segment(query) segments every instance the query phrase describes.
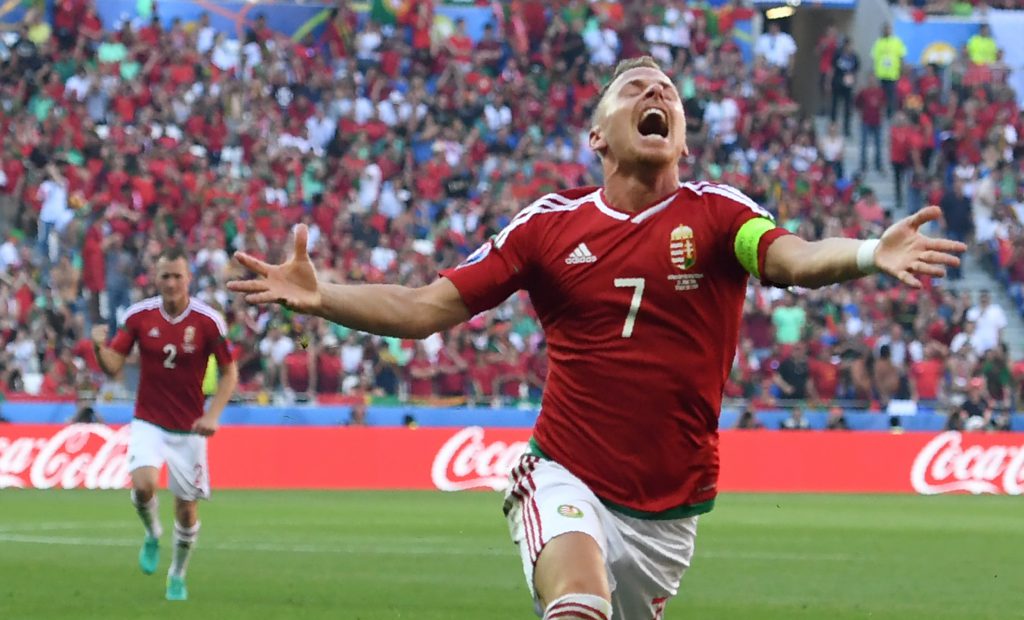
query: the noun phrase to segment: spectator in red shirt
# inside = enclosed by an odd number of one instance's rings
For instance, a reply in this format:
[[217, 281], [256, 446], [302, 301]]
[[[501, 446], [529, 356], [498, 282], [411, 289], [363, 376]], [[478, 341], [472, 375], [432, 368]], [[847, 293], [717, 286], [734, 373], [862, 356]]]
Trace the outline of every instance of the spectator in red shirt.
[[437, 374], [437, 368], [429, 359], [421, 343], [417, 341], [415, 352], [407, 367], [409, 387], [409, 395], [411, 399], [427, 400], [436, 396], [434, 381]]
[[874, 76], [869, 76], [867, 86], [856, 95], [855, 104], [861, 114], [860, 167], [861, 171], [867, 171], [868, 153], [868, 143], [869, 137], [873, 142], [875, 151], [874, 164], [877, 172], [882, 172], [882, 155], [881, 140], [882, 114], [886, 101], [885, 93]]
[[925, 358], [910, 365], [909, 377], [912, 399], [919, 401], [936, 401], [942, 398], [945, 390], [943, 385], [946, 371], [944, 346], [937, 342], [931, 342], [925, 348]]

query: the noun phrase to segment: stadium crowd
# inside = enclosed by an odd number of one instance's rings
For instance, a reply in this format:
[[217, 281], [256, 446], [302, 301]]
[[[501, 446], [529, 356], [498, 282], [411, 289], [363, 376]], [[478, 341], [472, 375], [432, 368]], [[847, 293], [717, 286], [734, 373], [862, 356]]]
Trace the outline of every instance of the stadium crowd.
[[[459, 21], [448, 35], [437, 36], [429, 1], [390, 24], [358, 17], [341, 3], [321, 36], [296, 42], [273, 31], [258, 17], [239, 41], [214, 31], [207, 19], [164, 25], [157, 15], [104, 31], [91, 0], [59, 0], [51, 20], [35, 12], [8, 38], [0, 71], [0, 229], [6, 238], [0, 247], [0, 369], [5, 392], [25, 391], [27, 378], [42, 376], [41, 395], [69, 397], [98, 386], [87, 326], [104, 320], [114, 326], [128, 304], [156, 293], [148, 271], [164, 246], [183, 244], [193, 256], [196, 296], [224, 310], [242, 373], [241, 395], [263, 402], [281, 396], [329, 399], [339, 394], [433, 401], [518, 402], [537, 398], [546, 372], [545, 346], [525, 295], [515, 296], [494, 312], [420, 343], [371, 337], [276, 309], [257, 310], [228, 297], [222, 283], [238, 273], [229, 253], [240, 247], [273, 262], [285, 258], [292, 224], [303, 221], [311, 228], [309, 247], [322, 277], [338, 281], [425, 284], [501, 229], [519, 209], [550, 190], [599, 182], [599, 167], [587, 146], [588, 118], [603, 77], [618, 59], [650, 53], [674, 76], [689, 116], [691, 155], [681, 162], [682, 175], [737, 186], [775, 214], [782, 225], [807, 237], [878, 235], [891, 221], [896, 205], [882, 205], [841, 160], [849, 125], [839, 116], [823, 136], [787, 92], [795, 44], [771, 22], [748, 64], [730, 33], [735, 23], [754, 14], [733, 0], [717, 9], [680, 2], [518, 2], [507, 4], [475, 44]], [[742, 343], [726, 394], [763, 409], [798, 400], [881, 409], [894, 399], [914, 399], [955, 409], [978, 398], [996, 409], [1014, 407], [1024, 383], [1024, 362], [1011, 362], [1001, 337], [1006, 312], [991, 302], [931, 286], [913, 292], [877, 276], [843, 288], [793, 292], [750, 285]], [[892, 171], [912, 210], [927, 201], [944, 205], [946, 233], [976, 242], [1024, 305], [1020, 116], [1002, 73], [961, 62], [949, 87], [930, 70], [905, 70], [895, 82], [892, 127], [883, 135], [886, 100], [874, 80], [858, 89], [840, 79], [864, 124], [889, 141]], [[823, 48], [831, 72], [846, 49], [833, 32]]]

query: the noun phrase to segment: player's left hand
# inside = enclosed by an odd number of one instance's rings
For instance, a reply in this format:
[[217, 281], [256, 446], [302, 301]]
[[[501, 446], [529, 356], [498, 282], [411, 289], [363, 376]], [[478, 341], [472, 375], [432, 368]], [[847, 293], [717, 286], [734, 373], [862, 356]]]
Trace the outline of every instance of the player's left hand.
[[941, 218], [942, 212], [938, 206], [929, 206], [895, 223], [885, 231], [875, 252], [875, 263], [879, 270], [896, 278], [907, 285], [918, 289], [923, 285], [917, 276], [944, 277], [946, 273], [945, 266], [955, 267], [961, 263], [957, 255], [966, 251], [966, 245], [960, 242], [944, 239], [930, 238], [920, 233], [919, 228], [926, 223]]
[[219, 421], [211, 416], [207, 413], [195, 421], [192, 426], [192, 432], [205, 437], [213, 436], [219, 427]]

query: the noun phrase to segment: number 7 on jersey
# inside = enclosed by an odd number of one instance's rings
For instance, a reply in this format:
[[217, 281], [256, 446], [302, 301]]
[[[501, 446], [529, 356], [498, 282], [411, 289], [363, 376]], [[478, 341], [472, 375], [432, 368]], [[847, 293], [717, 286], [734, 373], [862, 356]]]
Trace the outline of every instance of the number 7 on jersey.
[[645, 278], [616, 278], [613, 285], [618, 288], [633, 288], [634, 290], [628, 314], [625, 321], [621, 334], [623, 338], [630, 338], [633, 333], [636, 317], [640, 308], [645, 286]]

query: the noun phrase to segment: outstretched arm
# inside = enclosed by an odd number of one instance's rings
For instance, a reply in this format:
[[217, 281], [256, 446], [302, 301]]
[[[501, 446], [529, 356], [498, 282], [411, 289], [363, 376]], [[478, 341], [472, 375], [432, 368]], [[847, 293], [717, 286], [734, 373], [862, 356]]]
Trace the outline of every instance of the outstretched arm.
[[959, 266], [959, 258], [955, 255], [966, 251], [964, 243], [926, 237], [918, 231], [923, 224], [941, 217], [941, 209], [931, 206], [901, 220], [888, 228], [879, 240], [862, 241], [842, 238], [832, 238], [811, 242], [792, 236], [780, 237], [769, 247], [765, 260], [764, 275], [767, 280], [783, 285], [796, 285], [809, 288], [814, 288], [846, 281], [879, 271], [892, 276], [909, 286], [919, 288], [921, 283], [917, 276], [944, 277], [946, 266]]
[[281, 265], [271, 265], [242, 252], [234, 254], [241, 264], [258, 275], [257, 279], [228, 282], [229, 290], [246, 294], [246, 301], [257, 304], [278, 303], [300, 313], [319, 316], [350, 328], [380, 335], [404, 338], [424, 338], [435, 332], [449, 328], [471, 317], [455, 285], [444, 277], [424, 287], [412, 288], [394, 285], [338, 285], [319, 282], [306, 249], [308, 231], [305, 225], [298, 225], [295, 234], [295, 249], [293, 257]]

